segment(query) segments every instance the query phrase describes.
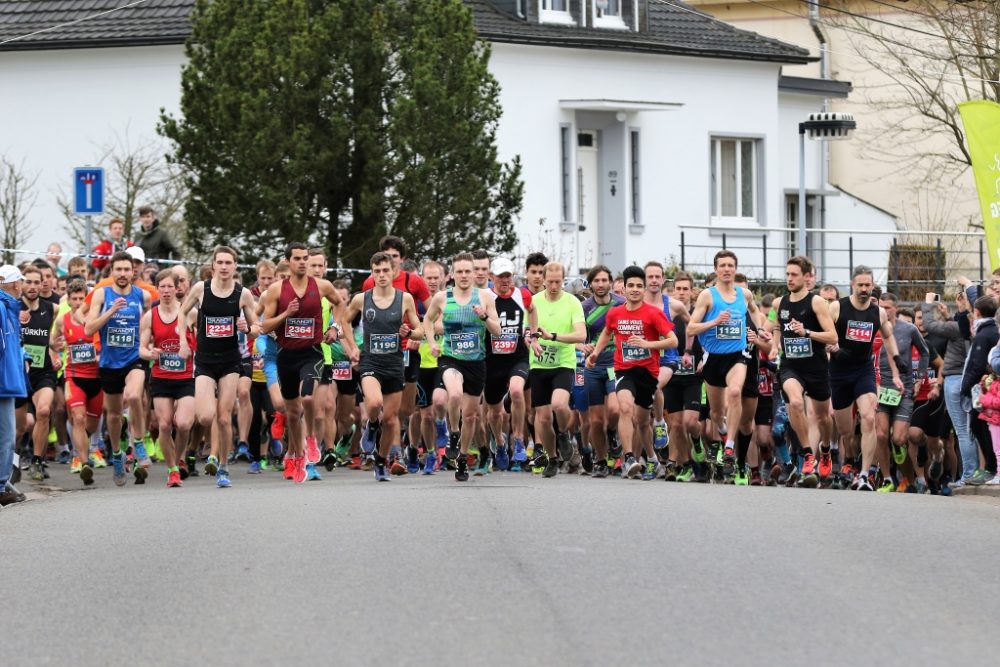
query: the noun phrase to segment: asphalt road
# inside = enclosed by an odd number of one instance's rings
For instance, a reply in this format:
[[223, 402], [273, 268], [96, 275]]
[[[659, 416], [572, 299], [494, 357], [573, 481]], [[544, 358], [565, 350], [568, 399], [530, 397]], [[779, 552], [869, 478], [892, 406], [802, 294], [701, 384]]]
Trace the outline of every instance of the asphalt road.
[[0, 561], [6, 574], [0, 638], [0, 662], [6, 665], [95, 665], [286, 664], [460, 665], [775, 664], [854, 664], [903, 665], [989, 661], [1000, 612], [996, 570], [1000, 548], [1000, 502], [926, 496], [685, 484], [497, 473], [459, 485], [450, 475], [408, 476], [377, 485], [367, 473], [338, 470], [319, 481], [296, 486], [273, 473], [253, 477], [234, 467], [234, 488], [220, 491], [205, 476], [168, 490], [161, 466], [146, 486], [113, 487], [109, 468], [98, 471], [96, 488], [84, 491], [64, 466], [53, 465], [51, 485], [71, 490], [0, 510]]

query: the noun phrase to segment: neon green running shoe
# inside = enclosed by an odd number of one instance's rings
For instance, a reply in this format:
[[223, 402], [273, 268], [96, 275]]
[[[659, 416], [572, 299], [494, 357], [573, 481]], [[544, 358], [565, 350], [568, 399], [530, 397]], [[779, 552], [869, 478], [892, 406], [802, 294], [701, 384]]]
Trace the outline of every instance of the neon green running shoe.
[[694, 467], [689, 463], [683, 466], [679, 472], [676, 477], [676, 482], [689, 482], [693, 480], [695, 476]]
[[749, 476], [745, 466], [740, 466], [736, 468], [734, 475], [734, 484], [737, 486], [749, 486]]
[[691, 455], [693, 460], [698, 463], [704, 462], [705, 458], [705, 449], [703, 441], [700, 438], [692, 444]]
[[891, 444], [892, 455], [896, 465], [901, 465], [905, 462], [907, 455], [907, 448], [904, 446], [898, 446], [894, 444]]
[[877, 490], [878, 493], [891, 493], [895, 491], [895, 485], [891, 479], [887, 478]]

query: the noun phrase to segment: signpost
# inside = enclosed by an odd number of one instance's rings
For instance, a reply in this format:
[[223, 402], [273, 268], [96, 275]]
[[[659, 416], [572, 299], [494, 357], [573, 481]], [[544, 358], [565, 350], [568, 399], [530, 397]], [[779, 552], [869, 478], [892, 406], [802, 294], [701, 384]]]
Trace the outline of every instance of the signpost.
[[92, 216], [104, 214], [104, 169], [97, 167], [79, 167], [74, 169], [73, 177], [74, 187], [74, 204], [73, 211], [75, 215], [84, 216], [86, 225], [85, 240], [86, 247], [84, 254], [90, 253], [94, 245], [92, 237], [93, 231], [93, 223]]

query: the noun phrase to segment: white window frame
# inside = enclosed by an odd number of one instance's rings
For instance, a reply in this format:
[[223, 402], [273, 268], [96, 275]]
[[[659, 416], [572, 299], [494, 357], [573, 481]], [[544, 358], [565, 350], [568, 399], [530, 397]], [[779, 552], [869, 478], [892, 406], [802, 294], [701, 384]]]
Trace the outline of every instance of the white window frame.
[[[712, 135], [710, 146], [710, 196], [709, 209], [711, 222], [722, 225], [741, 224], [758, 224], [760, 219], [761, 199], [762, 137]], [[724, 141], [737, 141], [735, 152], [735, 175], [736, 181], [734, 190], [737, 197], [738, 215], [732, 216], [722, 215], [722, 177], [712, 173], [713, 163], [716, 168], [721, 168], [722, 160], [721, 146]], [[751, 189], [752, 199], [752, 210], [749, 216], [742, 209], [742, 143], [748, 143], [752, 146], [753, 182]]]
[[618, 15], [603, 16], [599, 15], [598, 0], [591, 0], [591, 21], [593, 26], [601, 28], [627, 30], [628, 28], [623, 18], [623, 7], [624, 3], [630, 0], [618, 0]]
[[552, 4], [553, 0], [539, 0], [539, 23], [550, 23], [568, 25], [577, 25], [577, 21], [573, 17], [571, 11], [571, 4], [572, 0], [565, 0], [566, 10], [558, 10], [550, 8]]

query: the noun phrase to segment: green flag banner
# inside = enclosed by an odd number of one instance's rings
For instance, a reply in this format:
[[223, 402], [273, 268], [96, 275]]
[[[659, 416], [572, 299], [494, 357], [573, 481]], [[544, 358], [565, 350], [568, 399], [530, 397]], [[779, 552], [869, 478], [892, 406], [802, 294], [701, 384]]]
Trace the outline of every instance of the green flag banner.
[[964, 126], [980, 203], [991, 270], [1000, 268], [1000, 104], [984, 100], [976, 100], [958, 104]]

